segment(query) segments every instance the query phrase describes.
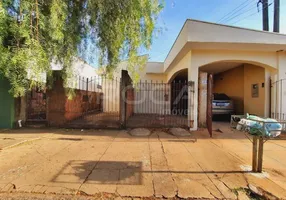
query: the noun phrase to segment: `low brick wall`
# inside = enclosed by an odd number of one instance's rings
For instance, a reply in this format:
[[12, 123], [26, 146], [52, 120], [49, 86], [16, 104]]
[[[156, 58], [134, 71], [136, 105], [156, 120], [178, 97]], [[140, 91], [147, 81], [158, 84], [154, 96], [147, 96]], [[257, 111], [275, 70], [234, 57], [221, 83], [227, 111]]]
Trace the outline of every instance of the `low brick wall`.
[[48, 99], [47, 108], [47, 114], [48, 122], [50, 126], [60, 126], [81, 116], [89, 111], [98, 111], [102, 110], [102, 93], [94, 92], [89, 92], [81, 90], [75, 90], [75, 95], [72, 99], [68, 99], [66, 95], [62, 80], [55, 80], [53, 88], [47, 91], [47, 101]]

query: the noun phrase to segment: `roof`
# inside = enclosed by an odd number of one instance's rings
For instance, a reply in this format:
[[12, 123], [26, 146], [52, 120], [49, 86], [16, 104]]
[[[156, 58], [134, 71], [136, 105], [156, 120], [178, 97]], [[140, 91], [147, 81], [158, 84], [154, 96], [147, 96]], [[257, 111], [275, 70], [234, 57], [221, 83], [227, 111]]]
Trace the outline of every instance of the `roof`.
[[164, 62], [164, 70], [166, 70], [173, 61], [183, 49], [191, 50], [196, 49], [218, 49], [241, 50], [264, 51], [275, 51], [286, 50], [286, 35], [284, 34], [270, 32], [266, 31], [262, 31], [234, 26], [225, 25], [202, 21], [197, 20], [187, 19], [175, 41], [166, 58]]

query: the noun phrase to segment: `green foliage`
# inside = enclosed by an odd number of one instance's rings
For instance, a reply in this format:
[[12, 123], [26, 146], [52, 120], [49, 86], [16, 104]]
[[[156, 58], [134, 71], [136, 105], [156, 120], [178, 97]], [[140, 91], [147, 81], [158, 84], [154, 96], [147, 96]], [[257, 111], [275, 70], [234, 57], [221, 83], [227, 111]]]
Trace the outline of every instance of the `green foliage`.
[[24, 95], [26, 90], [34, 86], [42, 86], [41, 78], [44, 73], [51, 74], [50, 64], [52, 61], [61, 63], [63, 67], [62, 76], [65, 81], [72, 77], [71, 68], [72, 59], [79, 54], [90, 54], [85, 46], [79, 49], [82, 40], [88, 38], [88, 41], [93, 43], [100, 52], [99, 60], [99, 64], [103, 66], [107, 66], [107, 72], [111, 74], [121, 59], [128, 59], [130, 63], [128, 67], [132, 74], [136, 74], [134, 69], [139, 66], [143, 65], [146, 60], [138, 56], [138, 50], [142, 48], [150, 48], [157, 17], [162, 8], [162, 0], [50, 0], [0, 0], [0, 73], [7, 77], [10, 82], [12, 87], [10, 92], [15, 96], [20, 96]]

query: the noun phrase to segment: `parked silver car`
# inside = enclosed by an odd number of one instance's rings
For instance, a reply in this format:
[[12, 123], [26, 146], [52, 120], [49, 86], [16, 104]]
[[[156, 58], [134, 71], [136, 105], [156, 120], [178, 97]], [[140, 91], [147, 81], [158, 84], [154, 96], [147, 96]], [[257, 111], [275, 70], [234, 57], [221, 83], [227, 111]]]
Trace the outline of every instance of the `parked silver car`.
[[215, 115], [229, 115], [234, 114], [234, 107], [233, 100], [230, 99], [226, 94], [222, 93], [215, 93], [213, 94], [212, 107], [212, 114]]

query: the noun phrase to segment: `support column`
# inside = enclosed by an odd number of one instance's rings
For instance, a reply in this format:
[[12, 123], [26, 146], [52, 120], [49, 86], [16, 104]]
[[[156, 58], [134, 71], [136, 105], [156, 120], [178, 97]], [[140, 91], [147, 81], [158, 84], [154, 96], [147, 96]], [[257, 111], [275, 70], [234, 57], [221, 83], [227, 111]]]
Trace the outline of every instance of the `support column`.
[[121, 72], [120, 93], [120, 110], [119, 108], [120, 116], [120, 120], [121, 126], [122, 128], [126, 128], [126, 109], [127, 105], [126, 104], [127, 90], [126, 90], [128, 79], [128, 72], [126, 70], [122, 70]]
[[271, 86], [272, 84], [271, 91], [271, 113], [270, 113], [272, 118], [273, 117], [275, 117], [271, 115], [275, 113], [276, 113], [277, 109], [276, 110], [277, 105], [276, 98], [277, 91], [276, 91], [277, 89], [275, 85], [276, 85], [277, 78], [277, 74], [273, 75], [271, 77]]
[[[193, 122], [192, 127], [189, 128], [191, 129], [189, 130], [194, 131], [198, 129], [198, 70], [198, 66], [192, 65], [189, 66], [188, 75], [188, 80], [194, 82], [194, 90], [192, 94], [190, 93], [189, 94], [189, 113], [188, 118], [189, 124], [192, 120]], [[191, 104], [192, 106], [191, 108], [190, 106]], [[192, 95], [192, 98], [191, 96]], [[190, 102], [191, 101], [193, 102]]]
[[269, 70], [265, 69], [265, 79], [264, 83], [265, 95], [264, 112], [264, 117], [271, 117], [270, 108], [270, 100], [271, 96], [270, 91], [270, 84], [271, 72]]
[[207, 110], [207, 86], [208, 74], [205, 72], [199, 72], [198, 92], [198, 126], [199, 128], [203, 128], [207, 127], [207, 123], [206, 118], [207, 120], [206, 112], [200, 112], [206, 110]]

